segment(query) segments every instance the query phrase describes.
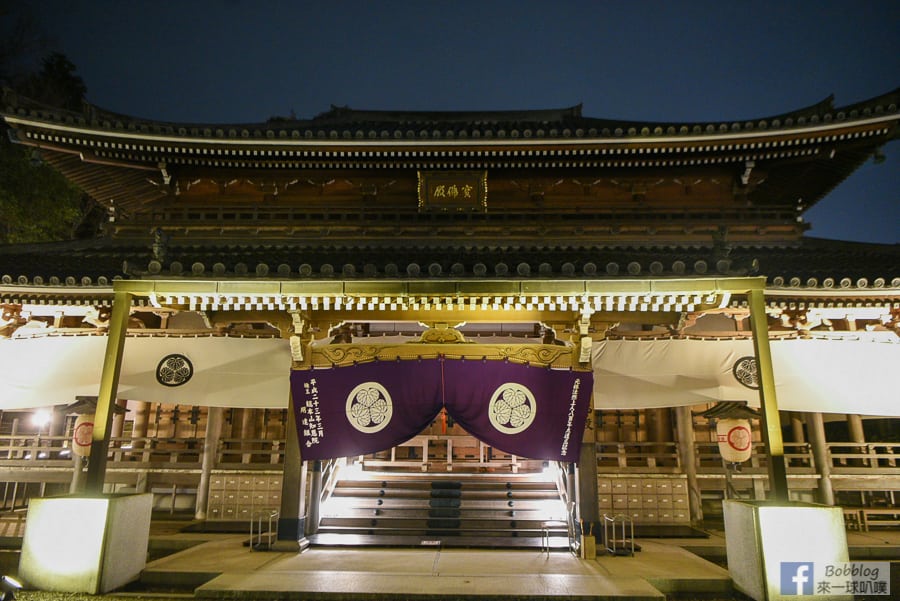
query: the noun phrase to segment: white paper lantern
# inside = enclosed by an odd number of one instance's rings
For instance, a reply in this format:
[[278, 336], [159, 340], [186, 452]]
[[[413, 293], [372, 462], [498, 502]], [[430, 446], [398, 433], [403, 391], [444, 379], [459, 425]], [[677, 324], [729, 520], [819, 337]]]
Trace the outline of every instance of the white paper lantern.
[[731, 463], [743, 462], [750, 459], [752, 451], [752, 434], [750, 421], [746, 419], [718, 419], [717, 424], [717, 438], [720, 453], [725, 461]]
[[76, 420], [73, 432], [73, 444], [72, 446], [73, 452], [76, 456], [85, 457], [90, 455], [93, 431], [93, 415], [84, 414], [78, 416]]

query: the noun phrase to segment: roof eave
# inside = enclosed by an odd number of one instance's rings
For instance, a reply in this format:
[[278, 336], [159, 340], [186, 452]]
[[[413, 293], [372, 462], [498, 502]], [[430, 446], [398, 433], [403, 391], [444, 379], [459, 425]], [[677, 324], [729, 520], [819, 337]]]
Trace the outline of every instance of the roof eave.
[[102, 137], [112, 139], [188, 145], [255, 147], [321, 148], [336, 147], [356, 149], [373, 148], [383, 149], [413, 147], [440, 148], [541, 147], [634, 146], [717, 144], [718, 145], [765, 139], [807, 138], [819, 135], [830, 135], [841, 130], [870, 129], [893, 125], [881, 132], [892, 139], [898, 136], [897, 125], [900, 121], [900, 111], [861, 119], [808, 125], [800, 127], [732, 132], [718, 132], [677, 135], [603, 136], [559, 137], [503, 137], [435, 139], [385, 137], [364, 139], [344, 138], [288, 138], [275, 136], [276, 130], [267, 130], [273, 137], [222, 137], [158, 134], [117, 130], [86, 125], [67, 124], [4, 113], [3, 118], [13, 128], [40, 129], [78, 136]]

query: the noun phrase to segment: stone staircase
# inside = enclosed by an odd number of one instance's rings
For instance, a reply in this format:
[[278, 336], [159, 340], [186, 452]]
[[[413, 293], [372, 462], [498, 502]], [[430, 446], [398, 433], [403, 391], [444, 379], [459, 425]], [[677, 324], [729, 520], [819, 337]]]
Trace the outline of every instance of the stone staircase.
[[[566, 508], [555, 483], [541, 474], [420, 473], [356, 472], [350, 477], [339, 480], [329, 498], [322, 503], [318, 533], [310, 537], [311, 544], [325, 546], [430, 546], [507, 548], [539, 548], [541, 544], [541, 525], [548, 521], [565, 521]], [[550, 531], [551, 547], [568, 548], [567, 529], [558, 525]]]

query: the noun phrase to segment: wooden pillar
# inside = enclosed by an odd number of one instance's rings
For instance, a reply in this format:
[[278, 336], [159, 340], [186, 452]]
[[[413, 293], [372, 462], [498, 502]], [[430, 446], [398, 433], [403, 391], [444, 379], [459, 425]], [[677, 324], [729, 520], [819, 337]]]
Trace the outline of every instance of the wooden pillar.
[[[53, 408], [51, 414], [51, 418], [48, 427], [48, 437], [55, 437], [64, 436], [66, 432], [66, 416], [65, 406]], [[47, 443], [52, 447], [62, 447], [62, 441], [51, 441]], [[58, 451], [50, 451], [48, 458], [59, 458]]]
[[785, 502], [789, 500], [781, 426], [775, 387], [775, 382], [769, 342], [764, 290], [749, 290], [750, 317], [754, 350], [758, 377], [761, 414], [761, 428], [767, 456], [770, 496], [773, 500]]
[[201, 471], [195, 506], [195, 518], [204, 521], [207, 517], [211, 471], [215, 466], [223, 420], [223, 407], [209, 407], [201, 457]]
[[[866, 441], [862, 419], [859, 414], [846, 414], [849, 439], [851, 442], [855, 443], [854, 452], [863, 455], [867, 455]], [[868, 463], [866, 459], [852, 459], [850, 465], [859, 466], [864, 466]], [[872, 467], [877, 467], [877, 458], [873, 462]]]
[[[648, 442], [659, 443], [672, 443], [672, 426], [669, 408], [657, 408], [655, 409], [647, 409], [645, 413], [647, 420], [646, 426]], [[666, 444], [658, 444], [650, 447], [656, 467], [665, 465], [668, 459], [670, 450], [670, 446]]]
[[[85, 481], [85, 473], [84, 469], [87, 458], [71, 452], [72, 472], [72, 477], [70, 481], [69, 494], [76, 495], [83, 492]], [[65, 410], [61, 407], [55, 412], [61, 415], [63, 419], [61, 420], [64, 431], [65, 427]], [[70, 451], [72, 450], [73, 444], [70, 444]], [[53, 429], [51, 426], [51, 433]]]
[[[242, 437], [243, 415], [246, 410], [242, 408], [233, 408], [229, 410], [230, 412], [230, 421], [227, 430], [227, 438], [229, 439], [223, 446], [223, 451], [224, 461], [228, 463], [237, 463], [242, 461], [242, 457], [240, 454], [242, 444], [240, 441]], [[224, 451], [232, 451], [227, 453]]]
[[143, 442], [135, 439], [147, 437], [149, 416], [149, 410], [150, 402], [140, 401], [135, 403], [135, 411], [132, 428], [132, 444], [133, 448], [138, 448], [143, 446]]
[[792, 437], [793, 442], [798, 443], [802, 443], [806, 442], [806, 439], [804, 431], [804, 422], [802, 414], [798, 412], [790, 412], [790, 418]]
[[310, 535], [317, 533], [319, 524], [320, 506], [322, 493], [323, 483], [322, 464], [321, 460], [314, 460], [311, 467], [312, 475], [310, 489], [310, 498], [308, 516], [308, 520], [306, 526], [306, 532]]
[[150, 402], [140, 401], [134, 403], [134, 410], [135, 410], [132, 427], [132, 454], [138, 455], [137, 451], [145, 447], [145, 440], [141, 440], [147, 436], [148, 427]]
[[580, 498], [579, 505], [579, 514], [584, 522], [599, 524], [600, 518], [596, 447], [596, 418], [597, 412], [592, 409], [589, 414], [584, 434], [578, 462], [578, 482]]
[[[19, 418], [14, 418], [12, 422], [11, 429], [10, 447], [14, 446], [18, 446], [23, 442], [15, 438], [18, 433], [19, 423]], [[12, 458], [19, 459], [22, 457], [22, 451], [18, 450], [14, 451], [10, 450], [8, 455]]]
[[80, 494], [83, 490], [85, 481], [84, 462], [84, 457], [74, 454], [73, 453], [72, 460], [73, 472], [71, 482], [70, 480], [69, 494]]
[[[862, 419], [860, 415], [856, 414], [847, 414], [847, 420], [849, 439], [861, 447], [864, 447], [866, 441]], [[864, 450], [860, 447], [859, 452], [864, 452]]]
[[233, 408], [232, 413], [229, 437], [233, 439], [241, 439], [241, 434], [243, 422], [243, 415], [246, 410], [242, 408]]
[[819, 502], [830, 506], [834, 506], [834, 497], [831, 479], [831, 464], [827, 449], [823, 417], [820, 412], [806, 414], [808, 435], [812, 446], [813, 456], [816, 466], [816, 471], [819, 476], [818, 485]]
[[253, 454], [246, 451], [253, 450], [256, 446], [254, 442], [247, 442], [258, 438], [257, 421], [256, 410], [251, 408], [244, 408], [242, 412], [241, 427], [240, 425], [241, 450], [246, 452], [242, 453], [242, 463], [248, 464], [252, 462], [253, 458]]
[[646, 413], [648, 422], [647, 425], [649, 440], [652, 442], [672, 442], [672, 437], [671, 420], [668, 408], [657, 408], [655, 409], [648, 409]]
[[110, 434], [112, 426], [113, 409], [116, 397], [126, 334], [131, 305], [132, 295], [126, 292], [115, 291], [112, 311], [109, 321], [106, 350], [102, 371], [96, 411], [94, 417], [93, 435], [86, 484], [86, 492], [90, 495], [98, 495], [103, 493]]
[[[112, 438], [118, 438], [123, 436], [125, 417], [125, 412], [120, 413], [115, 413], [112, 420], [111, 435]], [[122, 409], [127, 409], [127, 404], [129, 402], [125, 399], [117, 399], [115, 403], [116, 406]]]
[[565, 478], [568, 501], [576, 503], [575, 507], [578, 508], [577, 499], [578, 489], [576, 479], [577, 476], [576, 471], [576, 462], [565, 462], [566, 469], [566, 480]]
[[276, 550], [301, 550], [308, 546], [305, 536], [305, 507], [307, 464], [302, 459], [293, 405], [290, 401], [285, 428], [285, 451], [280, 509], [277, 534]]
[[693, 419], [690, 406], [683, 406], [675, 408], [678, 447], [681, 463], [681, 467], [687, 478], [688, 497], [691, 522], [695, 524], [703, 520], [702, 501], [698, 478], [695, 445], [695, 434], [693, 424]]
[[57, 436], [62, 436], [65, 434], [66, 418], [65, 406], [53, 408], [48, 426], [48, 436], [54, 437]]

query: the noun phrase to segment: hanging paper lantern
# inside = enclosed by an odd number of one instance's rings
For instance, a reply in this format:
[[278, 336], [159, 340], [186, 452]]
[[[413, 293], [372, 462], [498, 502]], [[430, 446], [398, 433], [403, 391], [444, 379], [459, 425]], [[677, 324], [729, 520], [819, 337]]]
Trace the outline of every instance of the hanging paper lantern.
[[85, 457], [90, 455], [93, 431], [93, 415], [84, 414], [78, 416], [75, 423], [73, 434], [73, 452], [76, 456]]
[[718, 419], [717, 424], [717, 438], [720, 453], [725, 461], [731, 463], [743, 462], [751, 458], [752, 444], [751, 423], [746, 419]]

